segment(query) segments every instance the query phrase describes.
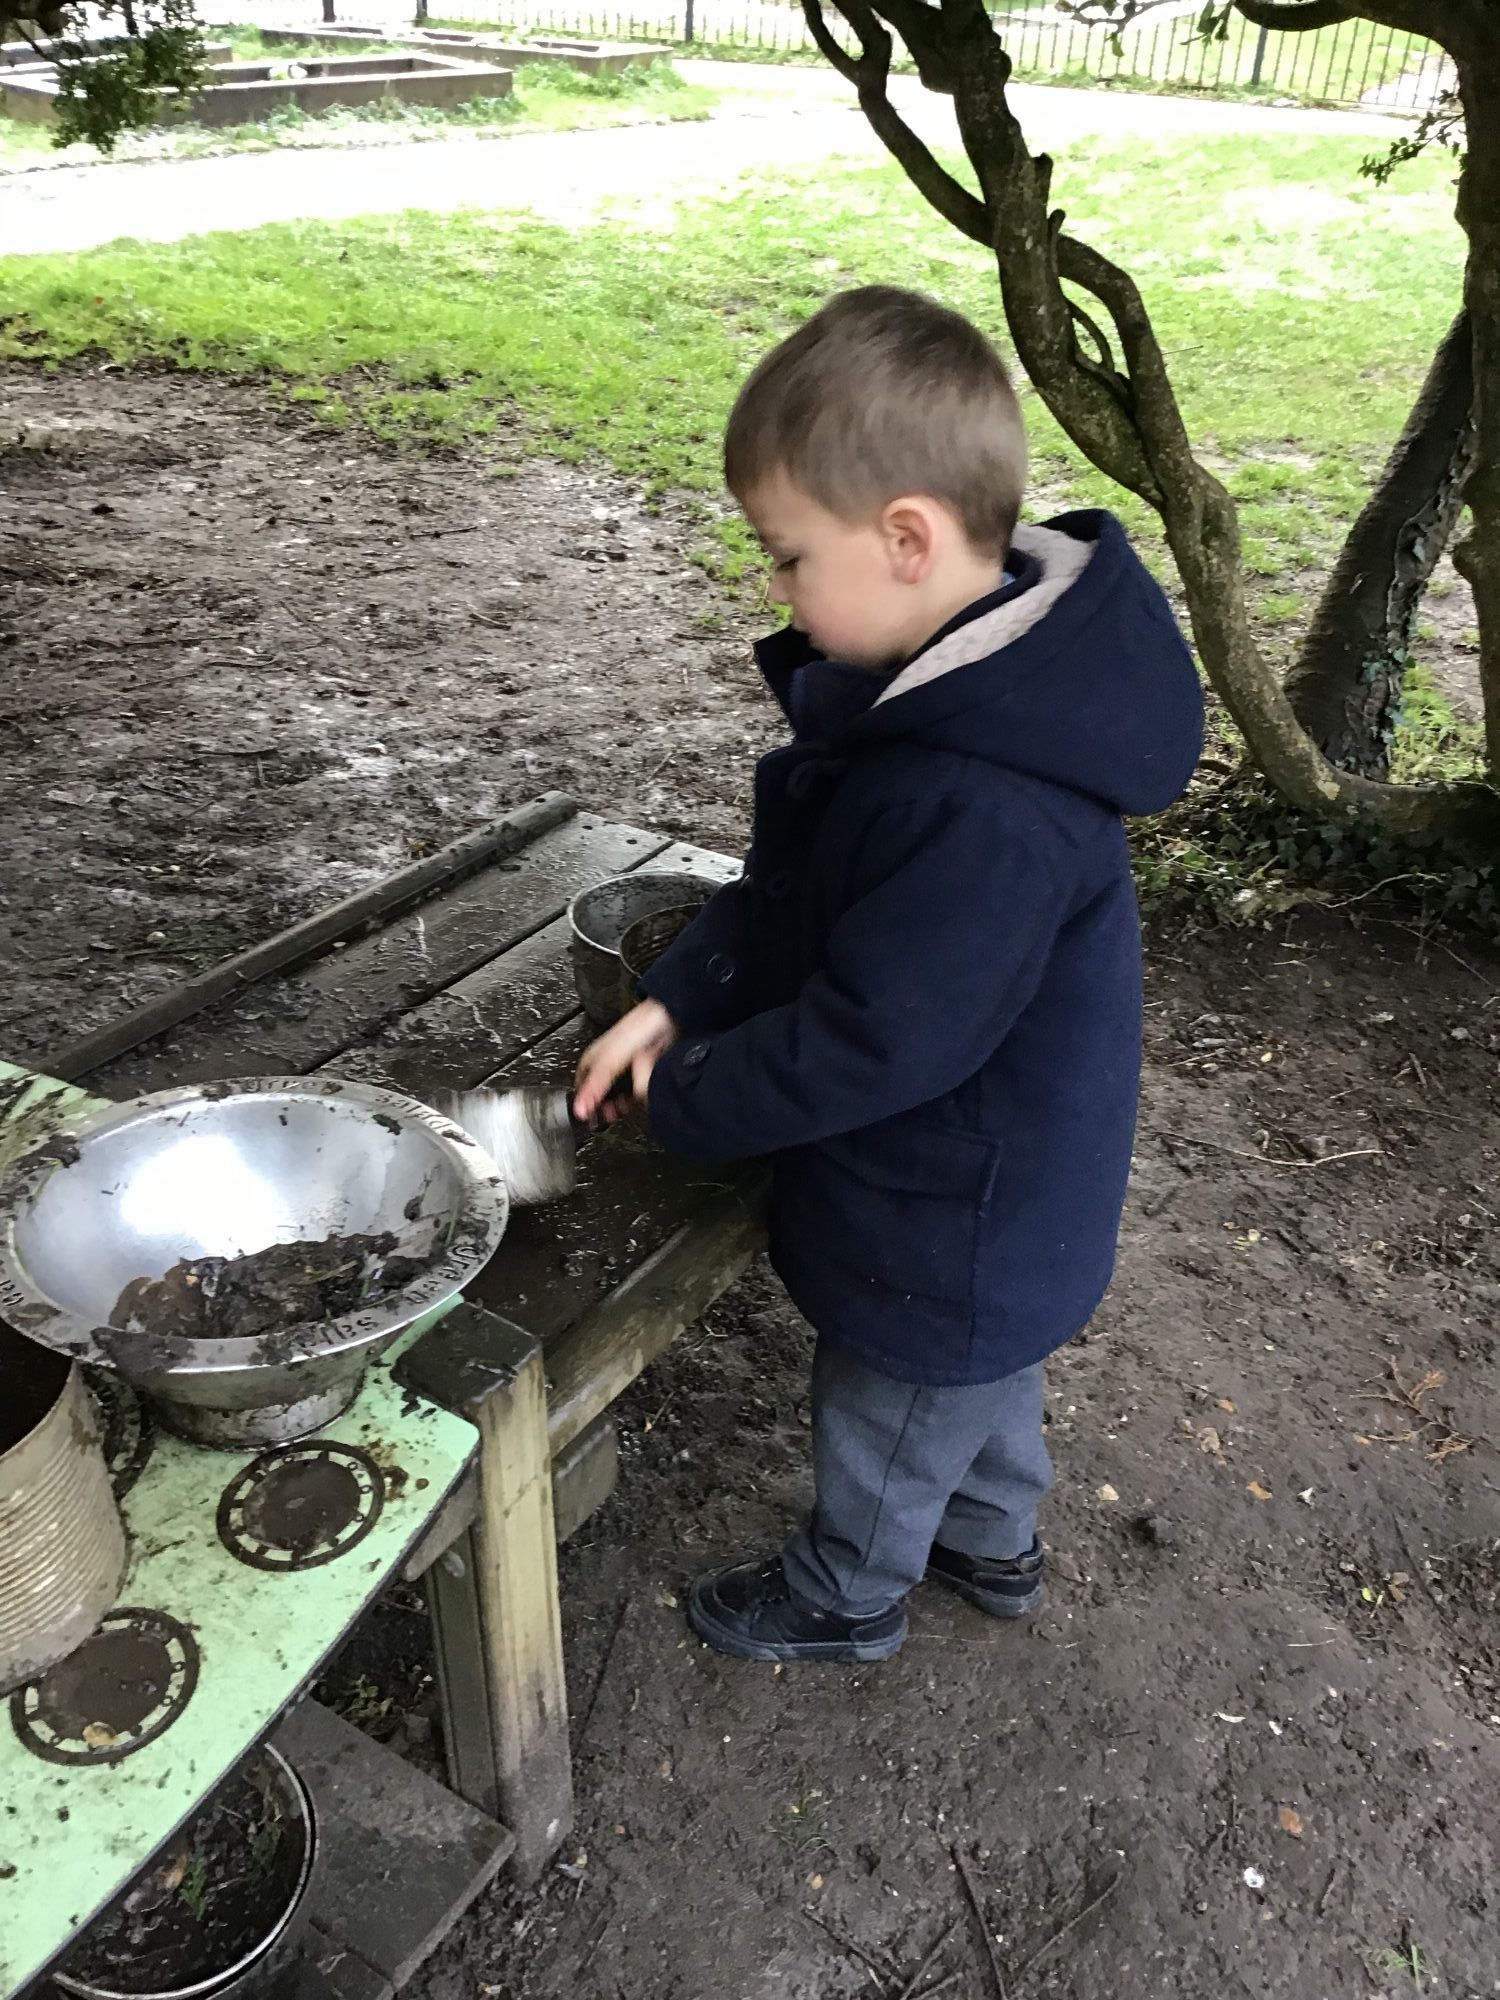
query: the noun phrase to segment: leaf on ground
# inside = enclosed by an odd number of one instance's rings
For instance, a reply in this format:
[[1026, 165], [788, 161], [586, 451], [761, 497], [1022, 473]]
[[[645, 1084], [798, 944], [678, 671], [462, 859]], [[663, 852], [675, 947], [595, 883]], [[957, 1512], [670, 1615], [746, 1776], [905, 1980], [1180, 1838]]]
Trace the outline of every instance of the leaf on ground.
[[1097, 1498], [1107, 1503], [1114, 1503], [1118, 1501], [1119, 1495], [1116, 1489], [1110, 1484], [1106, 1483], [1099, 1486], [1097, 1490]]
[[1234, 1401], [1226, 1397], [1222, 1397], [1218, 1399], [1218, 1407], [1224, 1411], [1231, 1414], [1236, 1413], [1236, 1405]]
[[1281, 1829], [1290, 1836], [1301, 1838], [1303, 1831], [1303, 1824], [1300, 1816], [1292, 1807], [1284, 1806], [1279, 1810], [1278, 1821]]
[[1270, 1501], [1273, 1497], [1271, 1491], [1258, 1481], [1250, 1481], [1247, 1486], [1247, 1491], [1258, 1501]]

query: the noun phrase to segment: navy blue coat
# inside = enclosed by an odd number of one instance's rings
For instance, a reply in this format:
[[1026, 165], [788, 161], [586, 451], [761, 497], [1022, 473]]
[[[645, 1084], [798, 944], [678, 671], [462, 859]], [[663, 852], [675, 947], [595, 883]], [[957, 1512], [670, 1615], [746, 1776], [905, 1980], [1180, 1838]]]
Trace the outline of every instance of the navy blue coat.
[[1163, 596], [1110, 515], [1091, 511], [1018, 533], [1008, 585], [961, 616], [890, 680], [822, 660], [790, 629], [758, 648], [763, 671], [794, 726], [793, 742], [766, 755], [756, 768], [753, 841], [742, 882], [723, 890], [642, 983], [678, 1020], [684, 1037], [656, 1066], [648, 1101], [652, 1131], [672, 1151], [707, 1162], [770, 1156], [772, 1261], [798, 1308], [823, 1337], [894, 1378], [937, 1385], [990, 1381], [1042, 1359], [1087, 1323], [1111, 1276], [1133, 1142], [1142, 1040], [1141, 936], [1121, 815], [1161, 811], [1184, 790], [1202, 746], [1202, 700], [1194, 663]]

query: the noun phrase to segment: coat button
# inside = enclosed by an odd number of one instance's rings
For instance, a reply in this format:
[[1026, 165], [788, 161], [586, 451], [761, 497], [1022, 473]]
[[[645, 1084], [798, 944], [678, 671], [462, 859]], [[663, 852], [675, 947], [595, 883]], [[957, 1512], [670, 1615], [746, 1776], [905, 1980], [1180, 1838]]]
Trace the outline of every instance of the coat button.
[[706, 968], [709, 975], [720, 984], [728, 983], [734, 975], [735, 968], [732, 960], [726, 954], [716, 953], [708, 959]]
[[682, 1058], [683, 1067], [690, 1070], [696, 1070], [705, 1062], [710, 1051], [707, 1043], [700, 1042], [690, 1045], [684, 1052]]
[[786, 871], [778, 871], [769, 878], [766, 884], [766, 895], [773, 900], [784, 900], [791, 892], [794, 878]]

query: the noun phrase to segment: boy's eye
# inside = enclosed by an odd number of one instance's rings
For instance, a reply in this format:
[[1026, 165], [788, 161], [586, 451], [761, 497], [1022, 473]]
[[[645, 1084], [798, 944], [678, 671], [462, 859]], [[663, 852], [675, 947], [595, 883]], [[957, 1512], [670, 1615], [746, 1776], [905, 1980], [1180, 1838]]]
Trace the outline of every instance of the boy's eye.
[[774, 569], [779, 572], [789, 571], [796, 568], [799, 559], [793, 556], [774, 559]]

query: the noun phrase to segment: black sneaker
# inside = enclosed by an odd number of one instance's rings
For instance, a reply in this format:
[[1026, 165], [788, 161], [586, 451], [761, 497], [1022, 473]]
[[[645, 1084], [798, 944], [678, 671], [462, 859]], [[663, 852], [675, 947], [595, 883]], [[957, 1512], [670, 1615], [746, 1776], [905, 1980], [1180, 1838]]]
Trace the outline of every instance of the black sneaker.
[[1018, 1558], [997, 1561], [977, 1558], [934, 1544], [929, 1556], [928, 1575], [946, 1584], [989, 1615], [1002, 1618], [1022, 1617], [1035, 1609], [1042, 1598], [1045, 1559], [1040, 1539], [1034, 1539], [1030, 1549]]
[[885, 1660], [898, 1650], [907, 1634], [905, 1607], [899, 1602], [886, 1611], [868, 1618], [847, 1618], [806, 1605], [792, 1596], [779, 1555], [768, 1561], [744, 1563], [696, 1580], [689, 1597], [688, 1618], [693, 1631], [716, 1651], [743, 1659], [767, 1662], [819, 1661], [857, 1663]]

